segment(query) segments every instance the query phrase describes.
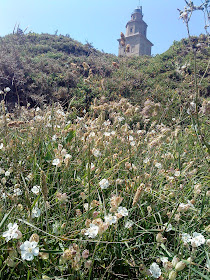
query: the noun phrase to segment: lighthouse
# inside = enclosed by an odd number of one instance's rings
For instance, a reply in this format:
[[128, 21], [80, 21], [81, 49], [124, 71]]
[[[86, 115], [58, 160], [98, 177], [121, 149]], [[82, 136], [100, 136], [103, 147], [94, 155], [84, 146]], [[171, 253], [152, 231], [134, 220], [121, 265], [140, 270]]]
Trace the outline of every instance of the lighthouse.
[[121, 56], [139, 56], [146, 55], [151, 56], [151, 48], [153, 45], [147, 38], [147, 29], [148, 25], [145, 23], [143, 19], [142, 6], [138, 6], [133, 12], [131, 15], [131, 20], [127, 22], [126, 27], [126, 31], [125, 36], [123, 33], [123, 39], [122, 36], [122, 32], [121, 35], [121, 39], [118, 39], [119, 44], [119, 48], [118, 55]]

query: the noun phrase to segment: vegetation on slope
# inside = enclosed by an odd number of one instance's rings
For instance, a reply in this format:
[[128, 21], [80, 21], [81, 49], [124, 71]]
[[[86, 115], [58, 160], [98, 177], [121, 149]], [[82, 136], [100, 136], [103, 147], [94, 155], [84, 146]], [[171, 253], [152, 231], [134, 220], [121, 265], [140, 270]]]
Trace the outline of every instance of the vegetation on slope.
[[[57, 36], [55, 35], [30, 33], [25, 35], [14, 34], [3, 37], [0, 41], [0, 88], [11, 87], [10, 93], [6, 95], [6, 100], [9, 107], [19, 102], [21, 106], [29, 103], [33, 106], [45, 103], [51, 104], [54, 102], [59, 101], [68, 106], [69, 103], [77, 108], [87, 109], [95, 97], [105, 95], [110, 100], [114, 100], [120, 96], [127, 97], [133, 102], [138, 103], [142, 106], [147, 97], [151, 98], [156, 102], [164, 102], [173, 99], [175, 103], [186, 103], [186, 99], [194, 90], [193, 82], [194, 64], [193, 57], [191, 53], [188, 40], [184, 39], [180, 42], [174, 42], [173, 46], [165, 53], [152, 57], [119, 58], [113, 55], [105, 54], [96, 50], [89, 44], [83, 45], [66, 36]], [[197, 68], [198, 78], [202, 76], [202, 81], [200, 85], [200, 94], [205, 97], [209, 95], [210, 90], [209, 85], [208, 73], [206, 69], [209, 53], [206, 36], [202, 35], [198, 38], [193, 38], [194, 45], [197, 51]]]

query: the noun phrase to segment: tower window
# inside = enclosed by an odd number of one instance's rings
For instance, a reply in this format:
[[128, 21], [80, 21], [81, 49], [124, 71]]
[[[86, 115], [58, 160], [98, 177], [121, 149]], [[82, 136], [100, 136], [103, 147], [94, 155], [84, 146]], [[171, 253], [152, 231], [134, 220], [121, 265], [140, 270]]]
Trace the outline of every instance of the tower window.
[[130, 33], [134, 32], [133, 31], [133, 28], [130, 28]]

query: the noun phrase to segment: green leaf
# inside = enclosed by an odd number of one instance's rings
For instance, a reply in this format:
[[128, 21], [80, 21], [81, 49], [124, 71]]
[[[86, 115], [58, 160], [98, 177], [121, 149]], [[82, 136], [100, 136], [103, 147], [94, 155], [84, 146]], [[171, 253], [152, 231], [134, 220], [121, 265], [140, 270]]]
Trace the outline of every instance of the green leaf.
[[74, 130], [71, 130], [67, 135], [65, 139], [66, 144], [67, 143], [70, 143], [75, 136], [76, 134]]
[[9, 212], [10, 213], [5, 214], [5, 215], [2, 220], [0, 224], [0, 229], [1, 229], [8, 218], [14, 208], [14, 205]]
[[171, 254], [167, 249], [165, 245], [161, 243], [161, 245], [162, 249], [166, 252], [168, 256], [172, 258], [172, 255]]
[[64, 252], [61, 250], [40, 250], [40, 252], [54, 254], [61, 254]]

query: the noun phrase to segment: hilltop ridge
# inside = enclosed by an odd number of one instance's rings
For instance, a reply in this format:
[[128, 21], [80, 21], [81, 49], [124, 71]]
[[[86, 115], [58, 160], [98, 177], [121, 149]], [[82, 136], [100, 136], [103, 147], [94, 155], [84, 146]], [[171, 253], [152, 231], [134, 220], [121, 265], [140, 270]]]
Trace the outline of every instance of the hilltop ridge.
[[[29, 103], [33, 106], [60, 101], [63, 106], [70, 104], [78, 108], [88, 108], [95, 97], [106, 96], [110, 101], [122, 96], [129, 98], [131, 102], [142, 104], [148, 98], [152, 99], [157, 102], [165, 102], [164, 100], [172, 99], [176, 102], [185, 102], [185, 97], [193, 93], [193, 78], [194, 66], [193, 57], [187, 38], [175, 43], [165, 53], [151, 57], [146, 56], [129, 58], [119, 57], [109, 54], [103, 53], [95, 49], [92, 45], [88, 43], [84, 45], [74, 40], [67, 36], [29, 33], [25, 35], [13, 34], [0, 38], [0, 89], [10, 86], [11, 90], [7, 95], [5, 100], [11, 109], [18, 102], [22, 105]], [[209, 50], [207, 36], [201, 34], [200, 37], [193, 37], [192, 39], [197, 55], [197, 70], [198, 78], [202, 79], [200, 86], [200, 92], [201, 96], [208, 97], [210, 92], [207, 66], [209, 54]]]

